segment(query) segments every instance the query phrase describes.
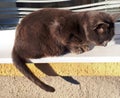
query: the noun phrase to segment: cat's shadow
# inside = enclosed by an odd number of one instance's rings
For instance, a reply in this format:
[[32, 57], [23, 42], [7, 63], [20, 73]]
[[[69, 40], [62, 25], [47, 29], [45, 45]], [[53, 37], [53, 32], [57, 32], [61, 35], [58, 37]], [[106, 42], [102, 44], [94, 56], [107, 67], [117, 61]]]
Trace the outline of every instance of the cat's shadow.
[[40, 70], [44, 73], [49, 76], [59, 76], [68, 82], [72, 83], [73, 84], [77, 84], [75, 85], [80, 84], [77, 80], [74, 79], [70, 76], [62, 76], [56, 73], [52, 67], [51, 68], [50, 64], [46, 63], [35, 63], [34, 65]]

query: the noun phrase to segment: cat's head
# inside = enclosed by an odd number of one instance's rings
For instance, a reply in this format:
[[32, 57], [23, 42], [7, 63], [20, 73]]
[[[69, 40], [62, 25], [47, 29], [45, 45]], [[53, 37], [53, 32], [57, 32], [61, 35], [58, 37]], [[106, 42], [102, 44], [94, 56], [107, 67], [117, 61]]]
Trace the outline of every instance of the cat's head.
[[88, 41], [94, 44], [95, 45], [106, 46], [109, 41], [111, 40], [114, 35], [114, 23], [115, 21], [113, 16], [107, 13], [94, 11], [89, 11], [85, 13], [84, 16], [85, 16], [84, 19], [85, 17], [84, 24], [84, 29], [86, 36], [87, 41]]
[[107, 13], [103, 12], [93, 11], [88, 11], [86, 12], [80, 12], [71, 14], [65, 17], [59, 18], [53, 21], [50, 26], [50, 30], [53, 37], [61, 43], [65, 45], [72, 44], [72, 45], [74, 44], [78, 45], [79, 44], [84, 44], [93, 43], [95, 45], [99, 45], [106, 46], [109, 41], [111, 40], [114, 35], [114, 26], [115, 20], [113, 16], [117, 17], [119, 15], [111, 15]]

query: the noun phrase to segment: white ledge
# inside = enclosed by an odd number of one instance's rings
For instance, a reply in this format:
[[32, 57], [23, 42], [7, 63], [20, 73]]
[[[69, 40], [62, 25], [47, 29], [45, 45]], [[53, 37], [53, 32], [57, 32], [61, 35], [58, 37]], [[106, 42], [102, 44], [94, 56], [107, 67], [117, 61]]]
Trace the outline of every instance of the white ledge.
[[[120, 62], [120, 57], [48, 57], [46, 58], [36, 59], [32, 59], [30, 60], [34, 63], [108, 63], [111, 62], [109, 63], [114, 62]], [[10, 58], [0, 58], [0, 63], [3, 64], [7, 64], [10, 63], [8, 64], [12, 63], [12, 59]]]
[[[94, 47], [95, 48], [91, 50], [91, 51], [80, 54], [76, 54], [78, 55], [72, 53], [68, 53], [68, 54], [57, 57], [50, 57], [38, 59], [33, 59], [31, 60], [35, 63], [58, 63], [62, 62], [67, 63], [67, 62], [69, 63], [74, 62], [78, 63], [83, 62], [120, 62], [120, 31], [119, 33], [120, 29], [120, 24], [118, 23], [116, 23], [115, 28], [115, 32], [116, 34], [113, 39], [107, 46], [107, 47], [98, 46]], [[15, 34], [15, 30], [1, 30], [0, 33], [0, 63], [12, 63], [11, 54], [12, 49], [13, 47]]]

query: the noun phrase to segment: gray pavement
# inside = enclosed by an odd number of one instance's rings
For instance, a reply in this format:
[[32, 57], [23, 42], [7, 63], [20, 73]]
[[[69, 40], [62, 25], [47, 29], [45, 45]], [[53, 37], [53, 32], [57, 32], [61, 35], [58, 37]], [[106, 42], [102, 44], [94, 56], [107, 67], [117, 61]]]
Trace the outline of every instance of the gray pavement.
[[24, 77], [13, 77], [1, 76], [0, 79], [0, 98], [120, 98], [120, 77], [82, 77], [74, 76], [73, 78], [79, 82], [81, 83], [79, 84], [73, 84], [64, 80], [61, 78], [57, 76], [55, 77], [45, 77], [40, 79], [44, 81], [48, 84], [54, 87], [55, 87], [56, 91], [54, 93], [50, 93], [43, 90], [38, 87], [26, 78]]

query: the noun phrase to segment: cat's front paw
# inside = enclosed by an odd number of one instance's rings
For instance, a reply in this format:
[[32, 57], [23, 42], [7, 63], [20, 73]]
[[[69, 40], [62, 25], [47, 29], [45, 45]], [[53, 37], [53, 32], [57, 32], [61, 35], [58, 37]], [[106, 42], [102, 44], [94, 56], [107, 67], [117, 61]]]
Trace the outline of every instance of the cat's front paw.
[[89, 45], [77, 45], [79, 46], [75, 46], [70, 49], [71, 52], [73, 53], [80, 54], [88, 51], [91, 50]]
[[88, 45], [82, 45], [81, 48], [83, 51], [84, 52], [86, 52], [90, 50], [90, 46]]
[[80, 47], [75, 47], [71, 49], [72, 54], [73, 53], [80, 54], [84, 52], [82, 48]]

